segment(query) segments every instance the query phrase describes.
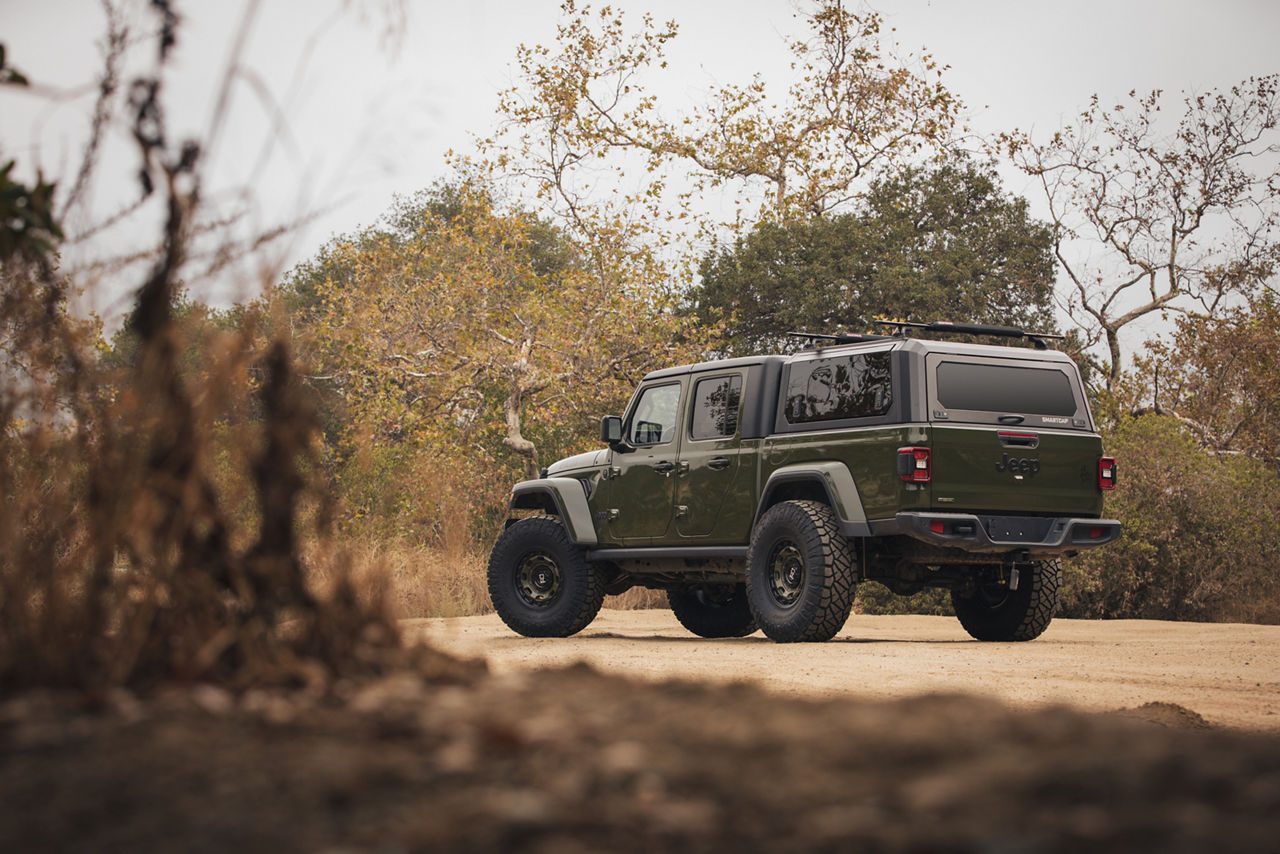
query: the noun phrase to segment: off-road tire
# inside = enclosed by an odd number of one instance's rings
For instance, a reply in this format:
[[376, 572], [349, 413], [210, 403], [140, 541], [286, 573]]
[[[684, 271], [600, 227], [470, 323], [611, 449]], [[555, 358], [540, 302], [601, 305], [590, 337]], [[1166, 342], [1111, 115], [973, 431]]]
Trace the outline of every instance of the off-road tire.
[[696, 587], [667, 590], [669, 605], [678, 621], [693, 634], [706, 638], [729, 638], [744, 637], [756, 631], [757, 627], [748, 603], [745, 585], [741, 583], [734, 585], [700, 585]]
[[526, 637], [568, 637], [584, 629], [596, 617], [604, 598], [604, 581], [596, 568], [588, 564], [584, 550], [572, 542], [560, 521], [554, 517], [536, 516], [517, 521], [505, 530], [492, 550], [488, 567], [488, 588], [494, 608], [507, 626]]
[[852, 554], [847, 540], [840, 532], [833, 512], [827, 505], [813, 501], [787, 501], [771, 507], [753, 528], [747, 562], [746, 592], [749, 605], [756, 622], [765, 635], [777, 642], [824, 641], [833, 638], [848, 619], [852, 606], [856, 581]]
[[1018, 589], [1011, 591], [1004, 587], [977, 585], [970, 590], [952, 589], [951, 596], [954, 611], [961, 624], [972, 637], [981, 641], [1029, 641], [1041, 635], [1050, 624], [1058, 602], [1061, 570], [1058, 560], [1048, 560], [1020, 564]]

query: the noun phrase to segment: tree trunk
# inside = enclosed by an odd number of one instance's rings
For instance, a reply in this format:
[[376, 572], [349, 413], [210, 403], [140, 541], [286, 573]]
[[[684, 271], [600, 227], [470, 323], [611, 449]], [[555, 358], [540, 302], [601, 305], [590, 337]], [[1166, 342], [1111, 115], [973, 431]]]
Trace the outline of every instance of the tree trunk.
[[1110, 356], [1110, 363], [1107, 381], [1107, 388], [1109, 391], [1120, 378], [1121, 370], [1121, 354], [1117, 328], [1106, 326], [1104, 329]]
[[531, 338], [526, 338], [520, 345], [517, 358], [510, 368], [510, 392], [504, 403], [504, 412], [507, 434], [501, 442], [524, 459], [526, 479], [536, 479], [539, 475], [538, 458], [536, 446], [521, 434], [521, 417], [524, 398], [531, 390], [525, 386], [525, 376], [529, 369], [528, 359], [534, 343]]
[[503, 438], [502, 444], [524, 458], [525, 472], [526, 479], [536, 479], [539, 474], [537, 450], [535, 444], [521, 435], [521, 406], [523, 394], [517, 381], [511, 393], [504, 402], [504, 412], [507, 429], [507, 435]]

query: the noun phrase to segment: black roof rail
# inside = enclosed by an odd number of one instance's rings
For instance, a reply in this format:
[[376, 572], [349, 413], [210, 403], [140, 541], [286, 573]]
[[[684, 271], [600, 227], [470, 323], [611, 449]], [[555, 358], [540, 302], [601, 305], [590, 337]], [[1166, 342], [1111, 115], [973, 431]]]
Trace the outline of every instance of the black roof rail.
[[1048, 333], [1030, 332], [1014, 327], [944, 321], [936, 321], [929, 323], [902, 321], [876, 320], [875, 324], [894, 327], [893, 337], [907, 337], [907, 329], [915, 329], [944, 334], [958, 335], [965, 334], [1030, 340], [1036, 349], [1047, 350], [1046, 340], [1062, 340], [1066, 336]]

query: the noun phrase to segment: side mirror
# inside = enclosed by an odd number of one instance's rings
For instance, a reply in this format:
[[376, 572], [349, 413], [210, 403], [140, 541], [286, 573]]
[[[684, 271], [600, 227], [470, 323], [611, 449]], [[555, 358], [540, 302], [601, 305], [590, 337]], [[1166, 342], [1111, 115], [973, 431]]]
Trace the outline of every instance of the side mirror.
[[600, 437], [601, 441], [608, 443], [611, 447], [621, 443], [623, 434], [622, 423], [622, 419], [617, 416], [606, 416], [602, 418], [600, 428]]

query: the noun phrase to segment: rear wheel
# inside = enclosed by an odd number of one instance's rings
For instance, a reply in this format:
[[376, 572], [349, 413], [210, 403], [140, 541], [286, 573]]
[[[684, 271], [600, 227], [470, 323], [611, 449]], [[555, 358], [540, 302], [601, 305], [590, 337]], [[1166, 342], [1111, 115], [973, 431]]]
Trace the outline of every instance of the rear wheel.
[[834, 514], [828, 506], [815, 501], [787, 501], [769, 508], [753, 530], [748, 558], [746, 589], [751, 611], [757, 623], [767, 636], [778, 642], [824, 641], [834, 637], [848, 619], [854, 597], [855, 579], [852, 555], [848, 542], [841, 534]]
[[984, 641], [1027, 641], [1038, 637], [1049, 625], [1057, 605], [1061, 571], [1058, 561], [1038, 561], [1018, 565], [1018, 584], [1016, 590], [1011, 590], [1008, 584], [992, 580], [975, 579], [974, 583], [952, 589], [951, 598], [955, 613], [961, 624], [973, 638]]
[[692, 633], [707, 638], [725, 638], [744, 637], [756, 631], [757, 626], [750, 610], [744, 583], [732, 584], [706, 584], [691, 588], [669, 590], [667, 594], [672, 611], [681, 624]]
[[505, 530], [492, 551], [488, 568], [488, 588], [495, 609], [506, 625], [518, 633], [530, 637], [567, 637], [585, 628], [596, 617], [604, 598], [604, 582], [596, 568], [588, 564], [583, 549], [571, 542], [562, 524], [554, 517], [538, 516], [520, 520]]

